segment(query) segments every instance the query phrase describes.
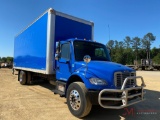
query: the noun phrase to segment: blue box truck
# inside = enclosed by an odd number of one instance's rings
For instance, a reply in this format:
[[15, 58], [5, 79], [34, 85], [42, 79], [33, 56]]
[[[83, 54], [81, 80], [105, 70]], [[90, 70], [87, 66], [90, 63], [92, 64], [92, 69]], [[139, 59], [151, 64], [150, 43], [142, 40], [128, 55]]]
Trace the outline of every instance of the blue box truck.
[[[14, 42], [14, 67], [18, 72], [18, 80], [22, 85], [29, 84], [34, 81], [37, 76], [49, 80], [51, 84], [55, 85], [54, 93], [66, 98], [68, 107], [71, 113], [75, 116], [81, 118], [89, 114], [93, 105], [99, 105], [104, 108], [116, 109], [120, 109], [136, 103], [140, 102], [144, 100], [144, 95], [145, 91], [143, 89], [145, 85], [143, 78], [140, 76], [136, 76], [136, 71], [130, 68], [117, 63], [112, 62], [110, 57], [109, 50], [106, 46], [100, 43], [94, 41], [94, 26], [93, 22], [92, 22], [68, 15], [54, 10], [51, 8], [48, 10], [25, 29], [16, 36]], [[138, 79], [142, 84], [140, 85], [136, 84]]]

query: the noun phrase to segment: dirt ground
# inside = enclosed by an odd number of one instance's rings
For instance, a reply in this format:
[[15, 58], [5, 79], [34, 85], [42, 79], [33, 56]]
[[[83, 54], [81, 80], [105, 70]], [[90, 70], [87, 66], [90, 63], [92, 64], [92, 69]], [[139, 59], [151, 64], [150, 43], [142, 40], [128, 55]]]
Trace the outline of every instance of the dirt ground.
[[[74, 120], [78, 119], [71, 114], [67, 108], [66, 99], [64, 98], [59, 97], [59, 95], [54, 95], [53, 91], [52, 93], [53, 86], [47, 83], [39, 83], [32, 85], [28, 85], [24, 86], [20, 85], [18, 81], [17, 80], [18, 75], [12, 75], [11, 73], [11, 69], [7, 69], [3, 68], [4, 69], [0, 69], [0, 120]], [[155, 71], [137, 71], [137, 75], [139, 76], [143, 76], [144, 79], [147, 86], [146, 89], [145, 87], [146, 91], [147, 92], [145, 96], [146, 100], [145, 101], [120, 110], [104, 109], [98, 106], [94, 106], [91, 112], [87, 117], [83, 118], [85, 120], [117, 120], [122, 119], [151, 120], [156, 120], [160, 119], [160, 70], [159, 72]]]

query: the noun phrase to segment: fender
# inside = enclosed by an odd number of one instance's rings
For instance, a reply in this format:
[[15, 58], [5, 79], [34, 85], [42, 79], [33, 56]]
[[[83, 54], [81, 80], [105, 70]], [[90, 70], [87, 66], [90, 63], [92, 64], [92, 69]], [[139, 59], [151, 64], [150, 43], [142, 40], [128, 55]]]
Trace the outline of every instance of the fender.
[[[101, 90], [105, 88], [106, 88], [106, 86], [100, 85], [94, 85], [90, 83], [89, 79], [86, 78], [84, 72], [80, 71], [78, 72], [74, 72], [69, 78], [66, 85], [66, 91], [70, 83], [71, 84], [73, 82], [79, 81], [83, 82], [88, 90], [90, 89], [95, 90]], [[79, 78], [75, 80], [73, 78]]]

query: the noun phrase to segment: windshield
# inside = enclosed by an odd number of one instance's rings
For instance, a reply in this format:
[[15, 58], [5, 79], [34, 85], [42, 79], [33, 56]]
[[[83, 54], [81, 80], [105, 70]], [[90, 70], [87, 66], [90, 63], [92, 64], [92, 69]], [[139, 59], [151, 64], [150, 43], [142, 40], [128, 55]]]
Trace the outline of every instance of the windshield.
[[79, 41], [74, 41], [74, 46], [75, 60], [78, 61], [83, 61], [83, 57], [86, 55], [89, 55], [91, 58], [91, 60], [106, 61], [110, 61], [110, 57], [107, 49], [106, 46], [105, 46], [102, 44], [97, 43], [95, 42]]

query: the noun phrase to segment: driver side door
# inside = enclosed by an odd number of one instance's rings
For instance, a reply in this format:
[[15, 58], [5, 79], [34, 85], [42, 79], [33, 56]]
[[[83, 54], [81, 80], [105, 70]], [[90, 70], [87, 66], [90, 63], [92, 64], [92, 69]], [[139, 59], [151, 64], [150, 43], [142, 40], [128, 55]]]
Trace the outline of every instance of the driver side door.
[[71, 66], [70, 68], [71, 64], [71, 49], [70, 42], [61, 42], [60, 48], [61, 48], [60, 56], [58, 60], [57, 61], [56, 75], [56, 79], [58, 80], [67, 81], [71, 74]]

